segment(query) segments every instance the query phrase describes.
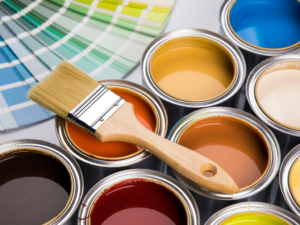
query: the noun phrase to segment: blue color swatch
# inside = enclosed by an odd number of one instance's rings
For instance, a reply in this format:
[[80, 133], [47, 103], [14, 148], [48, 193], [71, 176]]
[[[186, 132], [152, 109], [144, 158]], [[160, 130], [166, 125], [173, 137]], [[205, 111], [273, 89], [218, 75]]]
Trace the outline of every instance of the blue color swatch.
[[300, 42], [300, 3], [296, 0], [237, 0], [233, 6], [230, 13], [230, 23], [233, 29], [241, 39], [253, 45], [264, 48], [275, 49], [288, 47]]

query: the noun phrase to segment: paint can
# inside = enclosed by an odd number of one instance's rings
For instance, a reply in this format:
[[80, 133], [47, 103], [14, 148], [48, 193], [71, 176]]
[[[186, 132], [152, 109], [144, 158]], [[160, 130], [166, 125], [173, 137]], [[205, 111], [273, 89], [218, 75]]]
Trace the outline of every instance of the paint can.
[[[168, 139], [198, 152], [216, 162], [231, 175], [236, 182], [240, 189], [239, 193], [235, 194], [217, 193], [203, 188], [195, 184], [182, 176], [175, 171], [171, 171], [168, 167], [168, 172], [171, 176], [173, 172], [176, 178], [192, 191], [193, 195], [197, 202], [201, 213], [202, 221], [206, 221], [212, 214], [224, 207], [238, 202], [251, 201], [258, 201], [269, 202], [272, 194], [272, 186], [270, 184], [276, 175], [279, 169], [281, 156], [279, 146], [275, 137], [269, 128], [255, 117], [247, 113], [237, 109], [222, 107], [212, 107], [196, 111], [181, 119], [173, 128], [169, 135]], [[251, 173], [260, 167], [260, 173], [255, 175]], [[243, 160], [252, 158], [252, 163]], [[244, 158], [239, 151], [248, 156]], [[257, 165], [253, 169], [251, 165]], [[237, 146], [236, 143], [242, 143]], [[264, 159], [264, 161], [259, 160]]]
[[256, 221], [252, 223], [263, 224], [290, 225], [296, 225], [300, 224], [300, 219], [293, 214], [279, 207], [274, 206], [270, 204], [258, 202], [244, 202], [229, 206], [219, 211], [212, 216], [204, 225], [217, 225], [238, 224], [236, 225], [242, 224], [246, 224], [251, 223], [248, 219]]
[[300, 196], [298, 191], [297, 193], [297, 189], [299, 189], [299, 174], [300, 168], [299, 170], [300, 160], [300, 145], [297, 145], [296, 147], [292, 149], [289, 153], [284, 159], [281, 166], [279, 174], [279, 181], [281, 192], [281, 193], [277, 195], [277, 200], [276, 202], [279, 206], [292, 211], [294, 213], [299, 217], [300, 217]]
[[[93, 211], [102, 210], [98, 205], [102, 204], [108, 211], [97, 213], [111, 218], [112, 219], [116, 218], [118, 212], [121, 220], [122, 216], [120, 214], [123, 211], [127, 213], [126, 221], [132, 217], [143, 216], [139, 219], [143, 221], [142, 223], [133, 222], [129, 224], [178, 224], [178, 216], [176, 220], [163, 223], [160, 219], [154, 223], [149, 223], [150, 218], [147, 210], [153, 211], [153, 217], [156, 217], [155, 212], [165, 215], [166, 204], [172, 204], [168, 207], [172, 207], [169, 211], [169, 218], [171, 218], [175, 212], [175, 206], [180, 202], [180, 210], [176, 210], [176, 214], [187, 218], [183, 218], [186, 222], [179, 224], [196, 225], [200, 225], [200, 217], [198, 208], [196, 203], [189, 191], [181, 184], [173, 178], [165, 174], [156, 171], [143, 169], [131, 169], [115, 173], [98, 182], [88, 193], [85, 197], [80, 207], [78, 225], [93, 225]], [[104, 199], [100, 204], [99, 201], [103, 198], [121, 191], [129, 188], [135, 188], [130, 192], [123, 192], [129, 199], [125, 200], [121, 200], [120, 197], [115, 201], [108, 199], [106, 201], [110, 200], [110, 204], [105, 204]], [[157, 193], [152, 191], [156, 188], [164, 188], [166, 192], [159, 197]], [[134, 209], [138, 210], [140, 208], [141, 208], [147, 212], [134, 212]], [[164, 197], [171, 194], [172, 199], [168, 200]], [[126, 183], [130, 186], [125, 187], [121, 186]], [[120, 224], [116, 222], [113, 223], [111, 222], [106, 224]], [[139, 183], [144, 183], [144, 187], [136, 185], [142, 185]], [[161, 209], [155, 209], [159, 204]], [[143, 193], [145, 187], [149, 188]], [[119, 197], [115, 194], [115, 198]], [[125, 204], [130, 204], [127, 206], [123, 205]], [[115, 210], [112, 214], [111, 210]], [[116, 208], [117, 203], [119, 208]], [[149, 205], [151, 201], [152, 206]], [[138, 186], [140, 189], [136, 189]], [[176, 198], [174, 203], [174, 197]]]
[[43, 141], [26, 139], [7, 142], [0, 145], [0, 164], [1, 170], [5, 170], [1, 175], [1, 204], [5, 207], [1, 209], [1, 223], [8, 224], [18, 224], [22, 223], [31, 224], [45, 224], [49, 225], [60, 224], [72, 225], [74, 222], [71, 217], [75, 212], [80, 203], [83, 192], [83, 177], [79, 166], [73, 157], [66, 151], [52, 144]]
[[196, 109], [217, 105], [237, 107], [239, 96], [237, 93], [242, 85], [246, 75], [246, 68], [243, 56], [239, 49], [232, 43], [220, 35], [210, 31], [201, 29], [180, 29], [162, 34], [150, 43], [144, 53], [141, 60], [141, 72], [144, 84], [147, 87], [157, 96], [162, 100], [168, 113], [170, 128], [181, 118]]
[[221, 6], [219, 19], [220, 23], [220, 33], [226, 37], [241, 49], [246, 61], [248, 75], [253, 68], [259, 63], [269, 57], [298, 52], [300, 51], [300, 21], [299, 17], [300, 3], [293, 0], [268, 0], [264, 1], [254, 0], [225, 0], [222, 6]]
[[[59, 140], [62, 146], [77, 159], [78, 162], [81, 167], [84, 177], [84, 181], [86, 189], [85, 193], [98, 182], [98, 181], [111, 174], [118, 171], [131, 168], [141, 168], [162, 171], [164, 167], [164, 163], [147, 151], [140, 149], [133, 145], [119, 142], [114, 145], [108, 145], [105, 143], [101, 143], [90, 135], [74, 125], [70, 124], [63, 119], [57, 116], [55, 121], [56, 133]], [[155, 124], [153, 129], [160, 136], [165, 137], [167, 131], [168, 123], [167, 114], [163, 105], [157, 97], [147, 89], [137, 84], [123, 80], [102, 80], [101, 83], [109, 88], [128, 101], [134, 103], [136, 112], [138, 118], [141, 117], [151, 125], [151, 118], [147, 118], [152, 116]], [[87, 141], [93, 146], [88, 146], [84, 143], [80, 143], [76, 138], [82, 134], [83, 141]], [[143, 110], [151, 110], [150, 115], [143, 116]], [[115, 155], [103, 155], [107, 153], [112, 153], [116, 151]], [[79, 132], [81, 133], [74, 133], [74, 131]], [[101, 155], [96, 152], [101, 152]]]
[[[297, 101], [291, 101], [291, 100], [295, 94], [294, 91], [300, 90], [300, 65], [300, 55], [283, 55], [270, 58], [262, 62], [253, 69], [248, 78], [246, 85], [246, 93], [249, 105], [251, 106], [246, 109], [246, 111], [254, 113], [261, 120], [271, 128], [277, 138], [280, 145], [282, 158], [284, 158], [289, 151], [298, 144], [300, 143], [300, 127], [293, 127], [293, 121], [286, 121], [287, 117], [290, 120], [295, 117], [291, 113], [297, 113], [298, 106]], [[277, 111], [285, 117], [280, 117], [273, 113]], [[268, 82], [272, 82], [273, 88], [269, 90]], [[278, 74], [282, 77], [278, 76], [277, 72], [284, 72], [285, 76]], [[288, 74], [290, 71], [298, 73], [293, 75]], [[281, 98], [274, 98], [275, 94]], [[279, 104], [286, 104], [283, 106], [277, 105]], [[269, 81], [265, 79], [269, 77]], [[275, 106], [277, 110], [273, 110]]]

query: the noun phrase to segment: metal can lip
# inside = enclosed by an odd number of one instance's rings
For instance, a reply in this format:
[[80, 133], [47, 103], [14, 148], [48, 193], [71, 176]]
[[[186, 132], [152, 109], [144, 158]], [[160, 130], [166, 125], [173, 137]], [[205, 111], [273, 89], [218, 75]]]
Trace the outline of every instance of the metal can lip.
[[22, 139], [20, 140], [16, 140], [7, 142], [0, 145], [0, 154], [7, 151], [11, 151], [15, 149], [23, 149], [25, 148], [41, 150], [49, 153], [53, 156], [57, 158], [64, 163], [70, 174], [71, 182], [72, 180], [73, 186], [72, 195], [67, 206], [64, 210], [59, 216], [48, 224], [51, 225], [63, 224], [73, 215], [77, 208], [80, 203], [83, 193], [84, 188], [83, 185], [83, 178], [81, 170], [77, 162], [69, 153], [55, 145], [44, 141], [31, 139]]
[[[118, 160], [104, 160], [91, 157], [85, 154], [81, 151], [77, 149], [70, 139], [66, 131], [65, 120], [57, 116], [56, 115], [55, 122], [55, 126], [56, 134], [60, 142], [66, 150], [72, 154], [75, 158], [80, 160], [91, 165], [104, 168], [118, 168], [132, 165], [141, 161], [147, 158], [151, 155], [148, 151], [144, 150], [137, 154], [129, 158]], [[125, 88], [133, 91], [139, 94], [146, 98], [152, 105], [157, 115], [157, 119], [158, 125], [157, 134], [165, 138], [168, 126], [168, 119], [166, 111], [163, 105], [159, 99], [151, 92], [147, 89], [135, 83], [124, 80], [108, 79], [106, 80], [101, 80], [101, 84], [103, 84], [108, 87]]]
[[228, 20], [230, 12], [232, 7], [236, 2], [236, 0], [225, 0], [222, 5], [220, 9], [219, 22], [220, 20], [221, 28], [224, 32], [227, 38], [240, 48], [249, 52], [265, 56], [276, 56], [289, 53], [295, 53], [300, 50], [300, 44], [298, 44], [289, 48], [278, 49], [278, 50], [274, 49], [270, 49], [270, 50], [258, 47], [253, 46], [243, 41], [232, 31], [229, 20]]
[[294, 213], [299, 217], [300, 217], [300, 208], [296, 202], [295, 201], [291, 193], [290, 189], [289, 180], [289, 176], [290, 170], [294, 163], [300, 156], [300, 145], [298, 145], [292, 149], [285, 158], [282, 163], [279, 174], [279, 183], [281, 191], [282, 194], [285, 200]]
[[[244, 58], [242, 54], [238, 48], [232, 43], [229, 40], [218, 34], [207, 30], [201, 29], [194, 29], [190, 28], [188, 29], [182, 29], [176, 30], [169, 32], [163, 34], [158, 37], [149, 44], [144, 53], [141, 60], [141, 71], [142, 77], [148, 88], [160, 98], [168, 102], [176, 105], [181, 106], [192, 108], [199, 108], [212, 106], [223, 102], [233, 96], [241, 87], [246, 76], [246, 66]], [[192, 102], [180, 100], [172, 97], [168, 95], [158, 88], [151, 76], [150, 69], [150, 60], [156, 49], [164, 43], [172, 39], [182, 37], [200, 37], [205, 38], [223, 46], [232, 56], [236, 65], [236, 77], [234, 82], [227, 92], [223, 93], [222, 95], [210, 100], [199, 102]]]
[[292, 225], [297, 225], [300, 223], [300, 219], [290, 212], [277, 206], [272, 205], [267, 203], [255, 202], [241, 202], [243, 203], [238, 203], [224, 208], [212, 215], [205, 224], [206, 225], [218, 225], [226, 219], [239, 213], [256, 212], [261, 212], [270, 214], [278, 217], [284, 220]]
[[[96, 184], [86, 195], [80, 207], [78, 217], [81, 218], [88, 218], [92, 208], [94, 202], [103, 191], [115, 184], [129, 179], [139, 178], [149, 180], [153, 180], [166, 186], [178, 196], [179, 196], [185, 205], [187, 212], [188, 220], [190, 221], [188, 225], [200, 225], [200, 216], [197, 204], [193, 197], [187, 189], [179, 182], [173, 178], [167, 175], [160, 172], [146, 169], [130, 169], [115, 173], [103, 179]], [[89, 225], [88, 220], [84, 219], [78, 221], [78, 225]]]
[[205, 189], [195, 184], [175, 171], [173, 171], [178, 180], [191, 190], [203, 196], [215, 199], [224, 200], [234, 200], [246, 198], [256, 194], [261, 191], [268, 186], [276, 175], [279, 169], [281, 157], [280, 149], [279, 145], [275, 136], [269, 128], [254, 116], [250, 114], [240, 110], [231, 108], [223, 107], [210, 107], [212, 108], [207, 108], [196, 111], [182, 118], [173, 128], [170, 133], [168, 139], [176, 143], [180, 135], [190, 124], [200, 119], [206, 118], [212, 116], [216, 116], [220, 115], [236, 117], [249, 123], [255, 127], [265, 138], [269, 146], [270, 152], [270, 162], [268, 170], [265, 175], [258, 183], [251, 187], [241, 191], [236, 194], [230, 194], [213, 192]]
[[265, 123], [269, 126], [281, 132], [285, 133], [289, 135], [296, 136], [300, 137], [300, 130], [297, 130], [286, 127], [277, 123], [266, 115], [260, 107], [256, 99], [255, 93], [255, 89], [256, 83], [259, 78], [264, 71], [270, 67], [275, 65], [279, 63], [291, 61], [299, 61], [300, 63], [300, 55], [292, 54], [289, 54], [285, 55], [277, 56], [267, 59], [259, 64], [251, 71], [246, 83], [246, 93], [248, 101], [252, 109], [259, 118]]

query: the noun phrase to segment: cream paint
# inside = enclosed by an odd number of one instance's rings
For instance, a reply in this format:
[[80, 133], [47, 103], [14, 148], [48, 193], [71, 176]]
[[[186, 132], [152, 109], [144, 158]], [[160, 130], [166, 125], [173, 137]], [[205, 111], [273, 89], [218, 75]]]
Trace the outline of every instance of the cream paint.
[[287, 127], [294, 129], [300, 130], [300, 70], [296, 69], [284, 69], [275, 71], [265, 74], [257, 81], [256, 88], [256, 97], [259, 104], [261, 108], [271, 119], [280, 124]]

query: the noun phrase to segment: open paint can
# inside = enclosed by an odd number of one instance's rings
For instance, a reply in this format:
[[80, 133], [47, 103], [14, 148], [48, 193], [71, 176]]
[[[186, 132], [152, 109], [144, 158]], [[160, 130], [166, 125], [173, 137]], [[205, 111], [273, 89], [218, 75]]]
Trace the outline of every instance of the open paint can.
[[141, 72], [145, 85], [162, 100], [167, 110], [169, 119], [169, 123], [171, 127], [181, 118], [196, 109], [216, 105], [236, 107], [238, 99], [236, 94], [242, 85], [246, 74], [246, 68], [243, 55], [235, 45], [220, 35], [206, 30], [198, 29], [182, 29], [166, 33], [158, 37], [149, 44], [142, 57], [141, 62]]
[[270, 204], [258, 202], [242, 202], [244, 203], [239, 203], [225, 208], [219, 211], [212, 216], [204, 225], [233, 225], [231, 224], [238, 225], [252, 224], [271, 225], [296, 225], [300, 224], [300, 219], [293, 214], [279, 207]]
[[281, 196], [277, 195], [278, 199], [276, 203], [278, 205], [287, 209], [291, 209], [299, 218], [300, 216], [300, 178], [299, 180], [300, 174], [300, 144], [293, 149], [289, 152], [289, 153], [285, 158], [282, 163], [279, 175], [279, 182], [281, 191], [283, 198]]
[[281, 148], [282, 157], [285, 157], [288, 152], [300, 142], [300, 103], [299, 99], [300, 91], [300, 55], [284, 55], [270, 58], [257, 65], [250, 74], [246, 86], [246, 93], [249, 104], [254, 112], [262, 121], [273, 129]]
[[[123, 142], [112, 142], [102, 143], [87, 132], [67, 121], [57, 116], [55, 124], [57, 136], [62, 146], [74, 156], [78, 160], [83, 172], [86, 190], [88, 190], [100, 180], [108, 175], [126, 168], [141, 168], [162, 171], [165, 164], [147, 151], [135, 145]], [[101, 83], [120, 96], [135, 106], [135, 111], [138, 119], [145, 127], [159, 135], [165, 137], [168, 125], [168, 120], [166, 111], [160, 100], [152, 93], [147, 89], [137, 84], [123, 80], [102, 80]]]
[[300, 2], [296, 0], [266, 0], [262, 1], [258, 0], [225, 0], [220, 10], [220, 21], [221, 27], [220, 32], [241, 49], [244, 55], [246, 61], [248, 73], [260, 62], [271, 56], [278, 56], [284, 54], [299, 52], [300, 50], [300, 19], [299, 15], [300, 9]]
[[0, 196], [1, 202], [0, 206], [1, 216], [1, 224], [29, 224], [36, 225], [40, 224], [51, 225], [63, 224], [70, 225], [75, 223], [70, 218], [74, 213], [80, 203], [83, 192], [83, 180], [81, 171], [79, 166], [75, 160], [69, 153], [54, 145], [43, 141], [25, 139], [23, 140], [10, 141], [0, 145], [0, 168], [1, 172], [0, 179]]
[[[192, 182], [175, 171], [172, 171], [181, 182], [192, 191], [200, 209], [202, 221], [206, 221], [212, 214], [224, 207], [237, 202], [246, 201], [255, 201], [270, 202], [272, 185], [269, 185], [278, 172], [280, 164], [280, 150], [276, 139], [270, 129], [254, 116], [240, 110], [222, 107], [212, 107], [196, 111], [181, 119], [172, 130], [169, 135], [169, 140], [175, 142], [199, 153], [212, 160], [222, 167], [234, 180], [240, 189], [240, 192], [236, 194], [218, 193], [201, 187]], [[209, 177], [214, 176], [214, 172], [208, 168], [203, 174]]]
[[140, 169], [131, 169], [112, 174], [99, 182], [91, 189], [85, 197], [79, 211], [79, 218], [78, 225], [96, 225], [100, 224], [113, 225], [120, 224], [141, 225], [200, 225], [200, 217], [197, 205], [189, 191], [181, 184], [172, 177], [156, 171]]

